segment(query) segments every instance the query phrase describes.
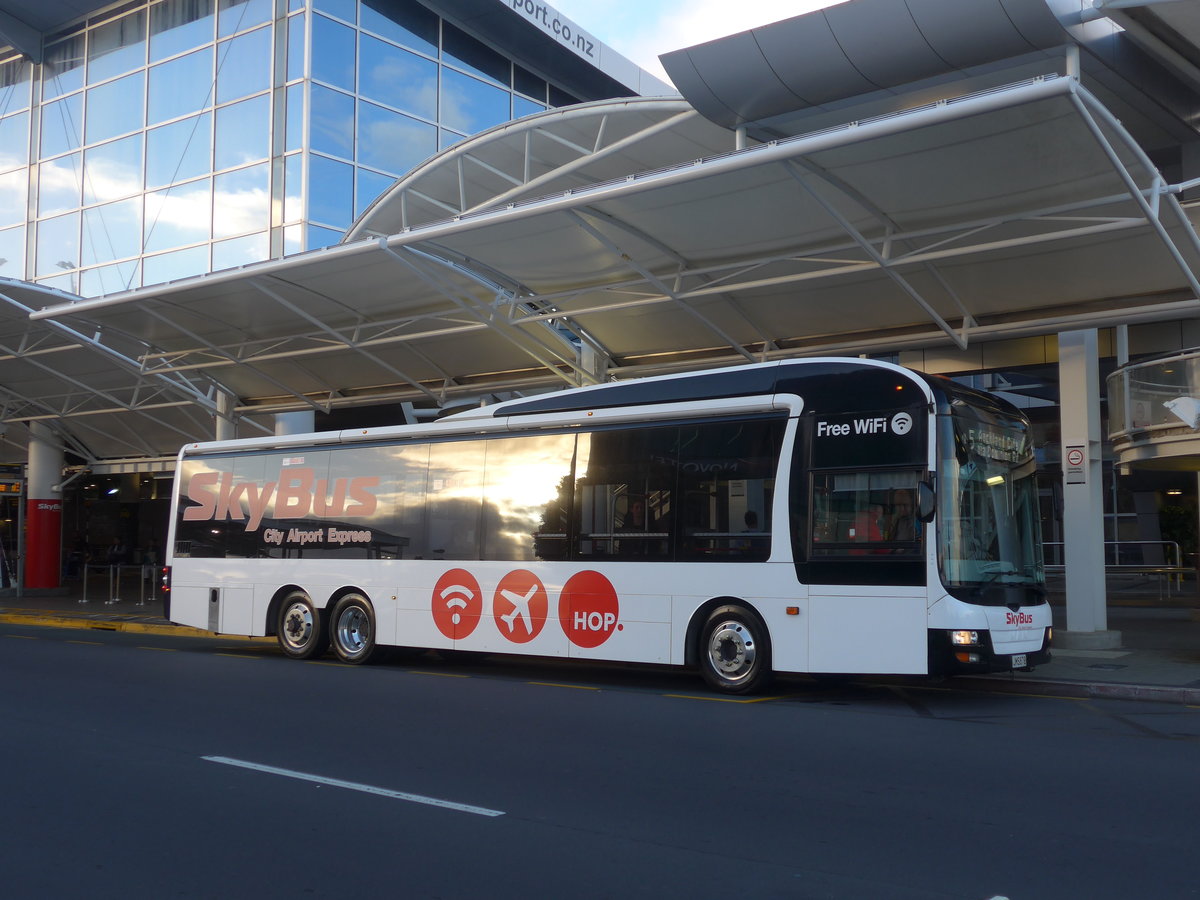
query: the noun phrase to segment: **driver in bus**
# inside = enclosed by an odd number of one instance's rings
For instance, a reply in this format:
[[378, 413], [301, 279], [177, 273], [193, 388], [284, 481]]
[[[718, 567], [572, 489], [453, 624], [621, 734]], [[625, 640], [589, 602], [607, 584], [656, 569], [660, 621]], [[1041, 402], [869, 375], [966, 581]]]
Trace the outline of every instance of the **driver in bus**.
[[918, 536], [912, 491], [908, 489], [895, 489], [892, 494], [890, 510], [884, 531], [884, 537], [885, 541], [902, 542], [911, 542], [916, 540]]

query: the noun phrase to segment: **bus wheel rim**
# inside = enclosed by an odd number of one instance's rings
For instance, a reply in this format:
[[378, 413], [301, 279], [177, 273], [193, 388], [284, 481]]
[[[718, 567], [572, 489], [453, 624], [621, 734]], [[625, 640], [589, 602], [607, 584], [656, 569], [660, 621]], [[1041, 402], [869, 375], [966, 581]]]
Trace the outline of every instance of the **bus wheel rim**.
[[713, 631], [708, 646], [710, 663], [715, 671], [725, 678], [731, 680], [739, 680], [745, 677], [753, 668], [756, 656], [754, 637], [743, 623], [735, 621], [727, 621], [719, 624]]
[[305, 646], [309, 641], [313, 633], [314, 621], [312, 610], [304, 602], [294, 602], [288, 608], [283, 619], [283, 635], [289, 646], [300, 648]]
[[350, 655], [355, 655], [361, 652], [368, 644], [370, 630], [369, 619], [364, 611], [356, 606], [345, 611], [339, 618], [337, 634], [340, 646]]

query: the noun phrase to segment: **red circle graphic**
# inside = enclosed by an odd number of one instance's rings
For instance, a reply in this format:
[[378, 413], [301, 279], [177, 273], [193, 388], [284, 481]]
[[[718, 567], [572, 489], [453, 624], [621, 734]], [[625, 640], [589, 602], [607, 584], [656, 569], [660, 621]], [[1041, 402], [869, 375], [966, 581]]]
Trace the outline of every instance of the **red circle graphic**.
[[559, 619], [565, 634], [572, 643], [582, 648], [592, 648], [600, 646], [616, 631], [622, 628], [619, 622], [619, 602], [615, 589], [607, 578], [598, 572], [588, 570], [577, 573], [568, 580], [562, 590], [559, 603]]
[[493, 617], [502, 636], [515, 643], [525, 643], [534, 639], [544, 627], [548, 613], [548, 597], [544, 586], [537, 576], [527, 570], [515, 570], [505, 575], [498, 585], [493, 598]]
[[432, 596], [432, 614], [439, 631], [448, 638], [455, 640], [466, 638], [476, 629], [482, 612], [483, 600], [478, 582], [472, 574], [463, 569], [452, 569], [443, 574], [435, 586]]

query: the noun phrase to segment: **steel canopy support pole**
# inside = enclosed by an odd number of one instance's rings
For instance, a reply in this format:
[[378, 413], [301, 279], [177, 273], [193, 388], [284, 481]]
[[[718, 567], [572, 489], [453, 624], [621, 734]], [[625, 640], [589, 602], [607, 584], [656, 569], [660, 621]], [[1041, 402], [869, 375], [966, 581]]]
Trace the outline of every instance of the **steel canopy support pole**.
[[1058, 646], [1080, 649], [1110, 649], [1120, 646], [1121, 632], [1107, 630], [1107, 616], [1103, 527], [1102, 458], [1097, 330], [1063, 332], [1058, 335], [1064, 512], [1064, 539], [1066, 582], [1066, 630], [1055, 634]]

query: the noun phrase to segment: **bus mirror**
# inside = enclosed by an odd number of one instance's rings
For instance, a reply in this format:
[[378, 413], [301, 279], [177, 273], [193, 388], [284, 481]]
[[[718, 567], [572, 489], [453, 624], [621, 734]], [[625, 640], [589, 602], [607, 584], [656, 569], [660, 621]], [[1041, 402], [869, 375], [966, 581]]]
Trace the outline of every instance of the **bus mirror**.
[[932, 486], [928, 481], [924, 481], [917, 484], [917, 513], [918, 519], [922, 522], [928, 522], [932, 520], [935, 512], [935, 494]]

